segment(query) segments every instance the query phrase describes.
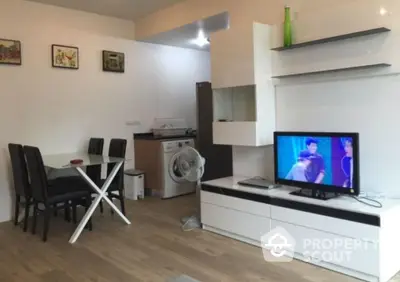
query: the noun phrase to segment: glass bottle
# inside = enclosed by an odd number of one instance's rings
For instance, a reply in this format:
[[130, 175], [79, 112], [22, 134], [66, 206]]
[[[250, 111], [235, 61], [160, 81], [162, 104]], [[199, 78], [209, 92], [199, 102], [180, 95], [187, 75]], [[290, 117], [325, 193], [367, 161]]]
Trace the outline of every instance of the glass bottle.
[[292, 44], [292, 28], [291, 17], [290, 8], [289, 6], [285, 6], [285, 12], [284, 31], [284, 47], [290, 47]]

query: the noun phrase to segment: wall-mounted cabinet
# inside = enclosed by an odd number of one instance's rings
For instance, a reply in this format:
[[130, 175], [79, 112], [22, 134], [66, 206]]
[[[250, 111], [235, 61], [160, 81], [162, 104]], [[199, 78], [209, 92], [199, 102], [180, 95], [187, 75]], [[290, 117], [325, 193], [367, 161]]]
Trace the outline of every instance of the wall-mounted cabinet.
[[216, 144], [226, 145], [247, 146], [258, 146], [265, 145], [262, 140], [260, 134], [257, 130], [257, 122], [242, 122], [239, 121], [235, 122], [213, 122], [213, 143]]
[[251, 85], [255, 84], [254, 65], [253, 34], [251, 27], [230, 28], [213, 33], [210, 37], [211, 77], [213, 88], [224, 88], [245, 85]]
[[271, 78], [271, 56], [270, 43], [271, 37], [270, 26], [257, 23], [253, 23], [248, 26], [237, 27], [215, 33], [211, 37], [211, 54], [212, 76], [214, 121], [213, 126], [213, 143], [224, 145], [259, 146], [273, 144], [273, 133], [275, 129], [275, 91]]
[[214, 89], [213, 92], [213, 100], [214, 122], [224, 122], [247, 121], [256, 121], [256, 96], [255, 85], [250, 85], [248, 86], [242, 86], [226, 88]]
[[271, 51], [270, 53], [271, 30], [270, 26], [257, 23], [241, 26], [219, 31], [212, 34], [210, 38], [211, 76], [213, 88], [223, 88], [247, 85], [255, 85], [263, 79], [265, 79], [265, 75], [271, 75]]
[[248, 146], [261, 146], [268, 145], [273, 143], [273, 133], [275, 129], [275, 109], [274, 88], [271, 83], [264, 83], [256, 85], [240, 86], [236, 87], [217, 89], [213, 89], [213, 105], [214, 111], [213, 134], [213, 144]]
[[214, 111], [213, 134], [213, 140], [214, 144], [246, 145], [251, 146], [257, 146], [258, 142], [257, 121], [257, 108], [256, 89], [255, 85], [249, 85], [247, 86], [243, 86], [215, 89], [213, 91], [213, 105]]

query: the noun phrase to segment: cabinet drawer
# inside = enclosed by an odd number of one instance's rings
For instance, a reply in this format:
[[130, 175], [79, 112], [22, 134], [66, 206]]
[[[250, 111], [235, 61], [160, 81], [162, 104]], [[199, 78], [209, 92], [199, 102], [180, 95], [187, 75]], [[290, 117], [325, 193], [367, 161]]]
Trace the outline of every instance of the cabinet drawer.
[[277, 220], [314, 229], [336, 234], [352, 238], [361, 238], [373, 242], [379, 241], [379, 229], [378, 227], [346, 220], [329, 217], [291, 209], [274, 206], [271, 206], [271, 218]]
[[259, 215], [260, 216], [270, 218], [270, 205], [256, 202], [237, 198], [218, 194], [213, 193], [205, 191], [201, 191], [201, 202], [211, 204], [222, 207], [239, 211], [242, 211], [249, 214]]
[[249, 146], [259, 146], [257, 139], [257, 122], [234, 121], [236, 122], [213, 122], [213, 144], [226, 145]]
[[379, 276], [379, 244], [368, 242], [317, 230], [275, 220], [271, 220], [271, 230], [278, 227], [284, 228], [296, 241], [295, 250], [296, 254], [308, 261], [315, 262], [321, 261], [376, 276]]
[[251, 239], [255, 241], [260, 242], [261, 237], [265, 234], [270, 231], [270, 219], [255, 215], [246, 213], [239, 211], [217, 206], [210, 204], [202, 202], [201, 205], [201, 220], [203, 224], [225, 231], [241, 236]]

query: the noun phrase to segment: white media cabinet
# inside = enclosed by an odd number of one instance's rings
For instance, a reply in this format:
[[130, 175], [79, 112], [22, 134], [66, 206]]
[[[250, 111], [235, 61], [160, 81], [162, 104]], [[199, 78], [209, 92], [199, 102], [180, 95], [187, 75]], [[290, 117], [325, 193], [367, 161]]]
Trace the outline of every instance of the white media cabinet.
[[[343, 196], [325, 201], [291, 195], [289, 193], [298, 189], [291, 187], [285, 187], [267, 190], [237, 185], [238, 181], [245, 179], [244, 177], [229, 177], [201, 183], [201, 220], [203, 229], [260, 247], [262, 236], [277, 227], [282, 227], [289, 232], [296, 242], [294, 257], [362, 280], [385, 282], [390, 280], [400, 269], [400, 204], [400, 200], [380, 200], [383, 208], [373, 208], [358, 202], [350, 197]], [[337, 259], [327, 261], [324, 257], [334, 258], [335, 254], [326, 257], [326, 247], [314, 246], [303, 243], [311, 240], [321, 242], [362, 242], [361, 245], [347, 245], [342, 248], [337, 246], [329, 251], [336, 253], [347, 253], [345, 259]], [[311, 257], [304, 256], [307, 252]], [[321, 251], [313, 252], [317, 248]]]

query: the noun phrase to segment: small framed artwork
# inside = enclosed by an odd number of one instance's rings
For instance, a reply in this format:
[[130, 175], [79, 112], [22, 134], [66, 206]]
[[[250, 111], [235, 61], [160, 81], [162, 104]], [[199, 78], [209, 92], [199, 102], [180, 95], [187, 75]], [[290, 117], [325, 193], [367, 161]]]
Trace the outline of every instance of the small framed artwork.
[[58, 68], [75, 69], [79, 69], [79, 50], [78, 48], [73, 46], [69, 46], [57, 45], [53, 44], [52, 47], [52, 66]]
[[103, 71], [112, 72], [124, 73], [125, 71], [125, 55], [124, 53], [109, 51], [105, 51], [104, 49], [103, 54]]
[[21, 65], [22, 61], [21, 56], [21, 43], [20, 41], [4, 39], [0, 39], [0, 64], [17, 65]]

